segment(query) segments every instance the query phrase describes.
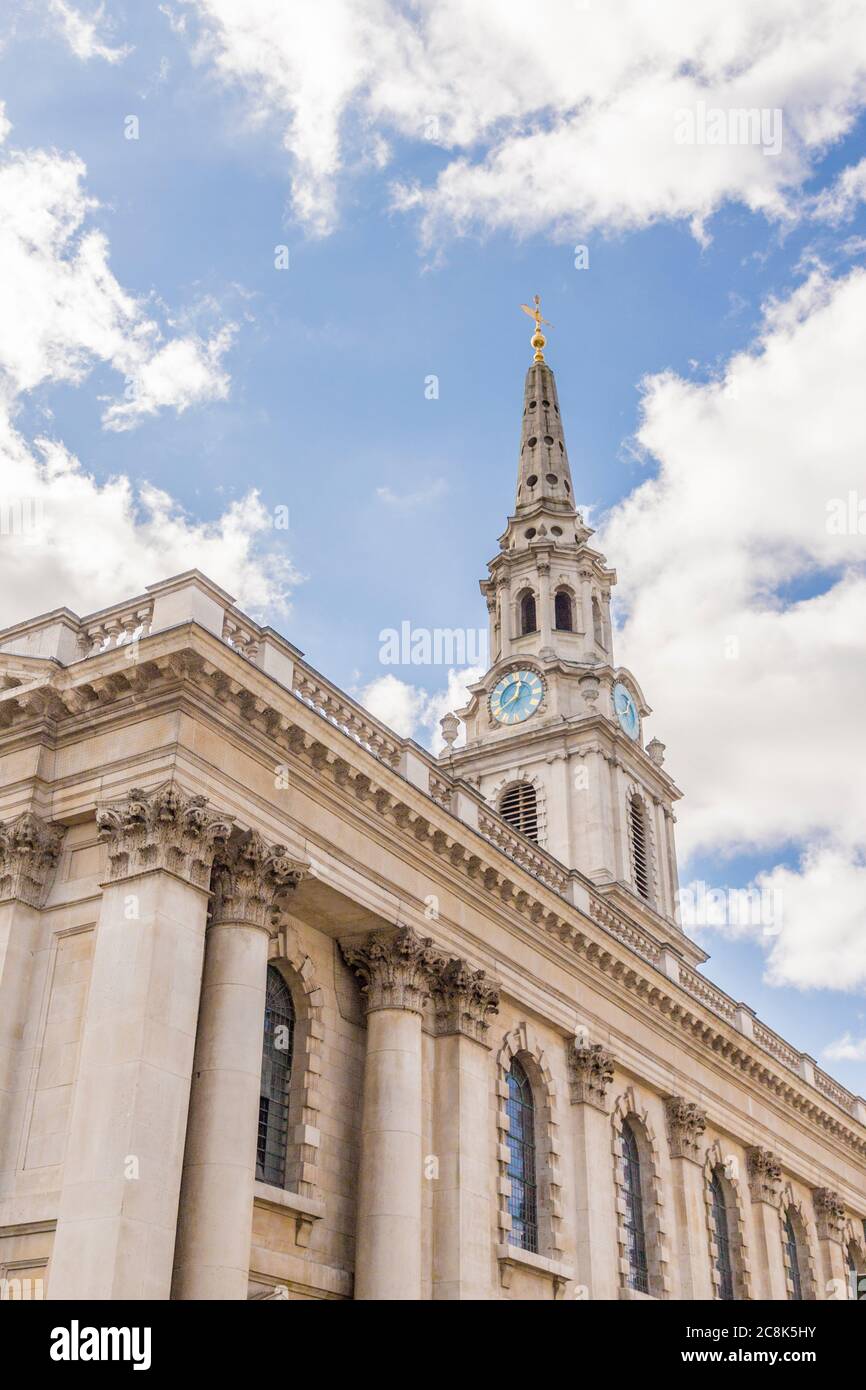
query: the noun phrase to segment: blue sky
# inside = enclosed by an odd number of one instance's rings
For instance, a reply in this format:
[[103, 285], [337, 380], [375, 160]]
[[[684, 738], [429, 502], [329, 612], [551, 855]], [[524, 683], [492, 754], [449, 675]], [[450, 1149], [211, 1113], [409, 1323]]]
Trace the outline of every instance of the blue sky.
[[[766, 73], [749, 37], [748, 5], [706, 30], [678, 3], [654, 5], [660, 40], [636, 96], [626, 59], [644, 51], [631, 4], [621, 3], [622, 65], [599, 47], [604, 91], [566, 47], [539, 100], [524, 92], [517, 10], [505, 5], [511, 29], [478, 85], [465, 76], [422, 5], [390, 7], [404, 29], [388, 28], [386, 0], [328, 9], [333, 91], [316, 86], [316, 13], [275, 27], [270, 2], [76, 5], [51, 1], [15, 6], [0, 57], [0, 94], [11, 129], [1, 150], [28, 181], [14, 252], [38, 272], [14, 311], [16, 339], [0, 344], [11, 473], [65, 463], [65, 524], [51, 535], [51, 562], [28, 580], [7, 544], [3, 623], [61, 603], [88, 612], [196, 562], [300, 647], [315, 666], [424, 743], [433, 735], [448, 683], [446, 670], [381, 667], [379, 631], [394, 626], [480, 628], [487, 617], [477, 588], [513, 502], [521, 396], [531, 328], [517, 305], [542, 293], [577, 493], [620, 575], [620, 654], [641, 681], [685, 799], [679, 809], [683, 878], [736, 887], [774, 873], [792, 913], [781, 939], [706, 930], [710, 976], [855, 1090], [866, 1091], [866, 875], [862, 856], [861, 720], [832, 703], [841, 688], [848, 711], [864, 708], [863, 536], [828, 540], [822, 502], [864, 485], [861, 341], [866, 79], [850, 12], [809, 72], [808, 8], [767, 6]], [[737, 54], [755, 69], [736, 100], [784, 111], [785, 152], [689, 150], [686, 169], [671, 144], [640, 150], [643, 129], [697, 71], [699, 93], [732, 104]], [[115, 319], [115, 290], [80, 270], [81, 239], [100, 231], [112, 280], [133, 306]], [[704, 644], [716, 630], [743, 642], [733, 689]], [[147, 366], [166, 343], [185, 344], [184, 370], [154, 384]], [[108, 416], [127, 379], [146, 402], [139, 414]], [[64, 295], [88, 331], [44, 325]], [[41, 247], [40, 198], [65, 230]], [[360, 39], [377, 55], [375, 73], [355, 70]], [[154, 520], [146, 485], [171, 499]], [[289, 507], [288, 531], [268, 527], [275, 508]], [[52, 202], [44, 190], [63, 169], [69, 177]], [[406, 66], [418, 60], [417, 83], [400, 86]], [[242, 509], [230, 538], [224, 520], [234, 503]], [[613, 107], [619, 123], [615, 146], [604, 123]], [[275, 248], [286, 245], [290, 268], [275, 269]], [[588, 269], [574, 267], [576, 245], [588, 248]], [[478, 0], [479, 26], [497, 18]], [[526, 50], [530, 69], [550, 59]], [[581, 23], [604, 26], [587, 6]]]

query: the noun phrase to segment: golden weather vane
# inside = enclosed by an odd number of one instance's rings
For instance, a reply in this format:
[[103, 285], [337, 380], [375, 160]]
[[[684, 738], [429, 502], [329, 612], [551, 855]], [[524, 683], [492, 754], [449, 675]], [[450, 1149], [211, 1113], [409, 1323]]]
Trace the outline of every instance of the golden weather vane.
[[524, 304], [519, 305], [522, 311], [535, 320], [535, 331], [531, 340], [531, 346], [535, 349], [534, 362], [544, 362], [543, 350], [546, 344], [546, 339], [541, 330], [541, 325], [544, 324], [549, 327], [554, 327], [551, 323], [542, 317], [540, 306], [540, 297], [537, 293], [534, 297], [534, 308]]

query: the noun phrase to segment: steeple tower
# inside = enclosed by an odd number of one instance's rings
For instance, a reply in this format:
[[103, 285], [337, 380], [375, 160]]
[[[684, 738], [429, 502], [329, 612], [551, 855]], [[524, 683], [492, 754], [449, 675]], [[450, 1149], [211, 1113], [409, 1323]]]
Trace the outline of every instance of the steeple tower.
[[516, 512], [522, 517], [541, 515], [545, 510], [574, 517], [575, 511], [572, 481], [554, 374], [550, 366], [543, 362], [532, 362], [526, 374], [516, 501]]
[[520, 308], [535, 321], [535, 330], [530, 341], [535, 351], [525, 382], [516, 504], [517, 515], [523, 518], [542, 514], [545, 507], [574, 516], [573, 490], [554, 374], [544, 359], [545, 336], [541, 330], [541, 324], [552, 327], [541, 315], [540, 297], [535, 295], [533, 308], [524, 304]]
[[515, 506], [481, 586], [489, 611], [491, 668], [471, 690], [471, 702], [457, 713], [466, 726], [466, 745], [444, 754], [454, 771], [470, 780], [516, 830], [617, 897], [624, 893], [657, 931], [664, 920], [678, 941], [683, 936], [673, 924], [677, 886], [672, 807], [680, 792], [662, 768], [664, 746], [655, 739], [643, 747], [643, 721], [651, 711], [633, 675], [615, 664], [609, 599], [617, 576], [589, 541], [593, 534], [576, 504], [554, 373], [545, 360], [539, 297], [534, 307], [520, 306], [535, 320], [534, 353], [525, 381]]

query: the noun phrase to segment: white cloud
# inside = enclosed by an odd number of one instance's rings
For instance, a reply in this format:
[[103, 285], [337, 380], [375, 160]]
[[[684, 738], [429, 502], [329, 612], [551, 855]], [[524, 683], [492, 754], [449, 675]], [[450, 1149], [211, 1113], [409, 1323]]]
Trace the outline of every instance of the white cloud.
[[830, 1061], [866, 1061], [866, 1038], [856, 1039], [847, 1030], [842, 1037], [827, 1045], [823, 1050], [823, 1056]]
[[[410, 736], [429, 746], [438, 753], [444, 745], [438, 721], [447, 713], [462, 707], [468, 702], [468, 687], [481, 679], [485, 671], [480, 667], [449, 669], [445, 688], [432, 693], [390, 673], [376, 679], [356, 693], [356, 697], [373, 714], [403, 737]], [[457, 743], [463, 742], [463, 730]]]
[[182, 410], [191, 405], [225, 397], [229, 382], [220, 361], [230, 345], [233, 325], [221, 324], [207, 340], [194, 333], [168, 339], [143, 302], [123, 289], [110, 270], [108, 242], [103, 232], [85, 226], [97, 205], [84, 189], [85, 166], [76, 156], [35, 150], [8, 153], [0, 164], [0, 379], [6, 398], [50, 380], [80, 382], [98, 360], [108, 363], [127, 380], [123, 400], [107, 406], [103, 420], [112, 429], [127, 429], [164, 406]]
[[817, 219], [827, 221], [836, 225], [851, 218], [861, 203], [866, 202], [866, 157], [857, 163], [842, 170], [832, 185], [816, 196], [812, 209], [812, 216]]
[[446, 479], [438, 478], [426, 487], [410, 493], [402, 494], [396, 494], [389, 486], [377, 487], [376, 492], [377, 498], [385, 505], [395, 510], [410, 511], [433, 503], [446, 493], [447, 489]]
[[62, 33], [75, 55], [85, 61], [97, 56], [111, 63], [121, 62], [132, 50], [130, 46], [112, 47], [101, 39], [98, 32], [105, 22], [105, 4], [99, 4], [90, 16], [86, 16], [65, 0], [49, 0], [49, 11], [59, 23]]
[[617, 657], [634, 670], [658, 714], [651, 728], [668, 744], [668, 767], [687, 793], [678, 815], [679, 851], [728, 855], [798, 846], [804, 856], [798, 870], [777, 868], [757, 881], [783, 893], [784, 927], [777, 937], [755, 933], [767, 949], [771, 982], [851, 988], [866, 986], [866, 870], [863, 863], [866, 784], [853, 770], [866, 763], [866, 471], [866, 415], [861, 406], [866, 371], [866, 271], [857, 270], [836, 281], [817, 270], [786, 299], [767, 303], [761, 340], [729, 361], [724, 379], [699, 385], [667, 372], [645, 380], [638, 443], [658, 464], [658, 471], [612, 511], [597, 539], [620, 574]]
[[144, 591], [146, 585], [196, 566], [233, 594], [248, 612], [283, 608], [297, 576], [287, 556], [276, 547], [271, 518], [255, 490], [229, 506], [215, 522], [194, 521], [166, 492], [146, 484], [137, 487], [126, 476], [117, 476], [100, 485], [58, 441], [40, 437], [32, 450], [0, 411], [0, 627], [62, 605], [84, 614]]
[[[294, 210], [314, 233], [327, 233], [336, 223], [338, 181], [358, 163], [381, 167], [388, 157], [388, 135], [440, 145], [445, 166], [432, 181], [395, 188], [395, 204], [419, 211], [428, 243], [457, 230], [504, 228], [518, 232], [637, 228], [662, 219], [686, 219], [700, 238], [712, 213], [729, 199], [779, 220], [794, 215], [792, 198], [821, 152], [851, 129], [866, 98], [866, 11], [854, 0], [726, 0], [697, 5], [691, 0], [623, 0], [615, 6], [556, 0], [534, 7], [517, 0], [423, 0], [409, 8], [395, 0], [326, 0], [312, 8], [276, 0], [185, 0], [200, 21], [195, 49], [229, 84], [241, 86], [257, 119], [275, 122], [291, 160]], [[683, 144], [676, 139], [678, 113], [703, 110], [781, 112], [781, 148], [771, 155], [762, 143]]]
[[[227, 395], [229, 379], [221, 363], [235, 328], [220, 323], [207, 339], [190, 332], [169, 337], [143, 303], [122, 288], [110, 270], [106, 235], [84, 226], [96, 206], [83, 187], [84, 166], [77, 158], [38, 150], [8, 154], [0, 163], [0, 626], [61, 605], [86, 613], [142, 591], [147, 584], [189, 568], [190, 557], [252, 612], [284, 608], [297, 575], [279, 546], [270, 518], [255, 490], [229, 506], [213, 523], [192, 520], [168, 493], [119, 475], [100, 485], [57, 439], [43, 435], [31, 446], [15, 426], [19, 400], [35, 389], [60, 382], [84, 384], [94, 363], [107, 363], [127, 380], [120, 398], [108, 401], [102, 418], [106, 428], [123, 431], [163, 408], [178, 410]], [[0, 137], [10, 127], [0, 106]]]

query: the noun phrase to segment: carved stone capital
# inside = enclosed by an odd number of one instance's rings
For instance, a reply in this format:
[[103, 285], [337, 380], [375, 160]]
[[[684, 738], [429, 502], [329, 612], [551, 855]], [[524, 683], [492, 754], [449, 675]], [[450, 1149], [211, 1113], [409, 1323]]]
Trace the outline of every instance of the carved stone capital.
[[589, 1043], [576, 1038], [568, 1051], [568, 1061], [572, 1104], [588, 1103], [603, 1111], [607, 1111], [607, 1090], [613, 1079], [614, 1069], [614, 1055], [599, 1043]]
[[762, 1201], [774, 1206], [778, 1205], [782, 1173], [780, 1160], [770, 1151], [754, 1145], [747, 1150], [747, 1172], [752, 1202]]
[[447, 960], [430, 938], [422, 938], [410, 927], [404, 926], [390, 931], [373, 932], [365, 938], [345, 939], [339, 943], [346, 962], [363, 981], [361, 989], [367, 1013], [382, 1009], [402, 1009], [421, 1013]]
[[489, 1028], [488, 1016], [498, 1013], [500, 994], [499, 987], [481, 970], [473, 970], [461, 959], [449, 959], [436, 976], [433, 988], [435, 1002], [437, 1032], [441, 1035], [458, 1033], [485, 1044]]
[[34, 813], [26, 812], [4, 824], [0, 823], [0, 901], [12, 899], [20, 901], [32, 907], [39, 908], [43, 905], [51, 884], [59, 855], [65, 827], [46, 821]]
[[702, 1162], [699, 1149], [700, 1140], [706, 1127], [707, 1119], [706, 1113], [695, 1103], [687, 1100], [683, 1097], [674, 1095], [666, 1098], [665, 1109], [671, 1157], [691, 1159], [696, 1162]]
[[165, 870], [207, 891], [214, 856], [218, 848], [227, 842], [232, 828], [231, 818], [210, 806], [205, 796], [188, 794], [170, 782], [149, 791], [132, 788], [123, 800], [97, 807], [96, 819], [100, 838], [109, 844], [109, 881], [114, 882], [153, 870]]
[[308, 872], [308, 867], [290, 857], [285, 845], [268, 843], [257, 831], [251, 830], [232, 837], [228, 844], [219, 849], [214, 861], [211, 885], [213, 894], [210, 919], [212, 925], [234, 924], [268, 928], [272, 911], [278, 897], [294, 888]]
[[816, 1216], [816, 1223], [818, 1238], [843, 1242], [845, 1223], [845, 1207], [839, 1193], [829, 1188], [818, 1188], [813, 1193], [813, 1200]]

